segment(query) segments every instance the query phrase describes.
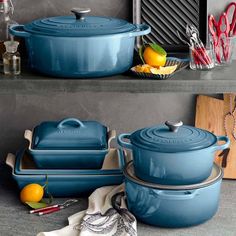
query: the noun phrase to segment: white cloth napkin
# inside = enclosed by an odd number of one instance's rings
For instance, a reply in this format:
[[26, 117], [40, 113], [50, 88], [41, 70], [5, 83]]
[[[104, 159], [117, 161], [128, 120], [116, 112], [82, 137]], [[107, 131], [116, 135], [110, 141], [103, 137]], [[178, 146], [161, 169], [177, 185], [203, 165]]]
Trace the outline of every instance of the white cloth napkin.
[[137, 236], [137, 225], [135, 217], [127, 210], [127, 208], [124, 197], [124, 184], [117, 186], [110, 186], [102, 187], [96, 190], [90, 195], [89, 200], [89, 204], [88, 209], [80, 212], [73, 215], [68, 218], [69, 225], [59, 230], [48, 232], [40, 232], [37, 236], [98, 236]]

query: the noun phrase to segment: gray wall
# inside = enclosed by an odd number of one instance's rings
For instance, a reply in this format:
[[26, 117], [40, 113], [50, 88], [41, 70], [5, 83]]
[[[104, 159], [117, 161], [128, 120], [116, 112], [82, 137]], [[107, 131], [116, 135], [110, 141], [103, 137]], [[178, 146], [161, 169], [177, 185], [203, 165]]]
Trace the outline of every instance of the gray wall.
[[[119, 132], [131, 131], [135, 129], [165, 121], [166, 119], [181, 120], [188, 124], [194, 124], [195, 96], [186, 94], [148, 94], [90, 93], [68, 93], [52, 94], [47, 93], [43, 94], [28, 94], [22, 95], [16, 94], [0, 95], [0, 160], [4, 158], [7, 152], [15, 152], [22, 142], [23, 138], [23, 131], [28, 128], [31, 128], [43, 120], [51, 120], [74, 116], [83, 119], [94, 119], [99, 120]], [[131, 14], [132, 10], [131, 6], [132, 0], [29, 0], [13, 0], [16, 9], [15, 14], [15, 20], [20, 23], [24, 23], [36, 18], [55, 15], [67, 14], [73, 6], [87, 6], [92, 8], [92, 14], [114, 16], [126, 19], [132, 19]], [[209, 0], [209, 11], [219, 12], [219, 9], [227, 2], [224, 0]]]
[[39, 94], [30, 94], [22, 95], [18, 94], [0, 95], [0, 114], [1, 134], [0, 151], [1, 159], [4, 158], [7, 152], [15, 152], [23, 142], [23, 134], [25, 129], [31, 129], [40, 122], [46, 120], [57, 120], [66, 117], [77, 117], [81, 119], [87, 119], [100, 121], [108, 126], [112, 129], [116, 129], [118, 133], [133, 131], [139, 128], [163, 122], [167, 119], [172, 120], [181, 120], [188, 124], [193, 124], [194, 120], [194, 111], [195, 101], [194, 96], [186, 94], [179, 95], [175, 94], [130, 94], [108, 93], [93, 93], [86, 92], [82, 93]]

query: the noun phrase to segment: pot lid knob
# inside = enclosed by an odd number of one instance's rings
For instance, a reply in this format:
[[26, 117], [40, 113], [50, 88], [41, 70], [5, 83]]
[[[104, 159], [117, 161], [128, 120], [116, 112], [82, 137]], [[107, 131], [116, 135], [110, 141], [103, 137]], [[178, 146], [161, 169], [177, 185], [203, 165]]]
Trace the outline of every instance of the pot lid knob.
[[181, 121], [177, 122], [167, 121], [166, 120], [165, 125], [168, 126], [169, 130], [173, 132], [178, 132], [179, 126], [180, 128], [183, 124], [183, 122]]
[[75, 14], [77, 20], [81, 20], [81, 21], [85, 19], [85, 18], [84, 16], [92, 10], [89, 8], [74, 8], [70, 11]]

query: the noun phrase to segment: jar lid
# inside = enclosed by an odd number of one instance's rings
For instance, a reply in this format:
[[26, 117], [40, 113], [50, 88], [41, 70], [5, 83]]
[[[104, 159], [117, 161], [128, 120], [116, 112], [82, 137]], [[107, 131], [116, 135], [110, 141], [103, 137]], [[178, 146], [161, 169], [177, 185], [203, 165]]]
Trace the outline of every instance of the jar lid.
[[197, 189], [201, 188], [206, 187], [215, 183], [223, 178], [223, 171], [221, 167], [214, 163], [211, 174], [207, 179], [201, 182], [196, 184], [186, 185], [164, 185], [156, 184], [144, 181], [135, 176], [134, 170], [133, 161], [132, 161], [128, 163], [124, 169], [124, 177], [131, 181], [142, 186], [154, 189], [169, 190], [188, 190]]
[[73, 37], [83, 37], [103, 35], [117, 34], [122, 33], [134, 31], [136, 29], [137, 29], [136, 25], [130, 23], [124, 20], [110, 17], [84, 16], [91, 11], [89, 8], [75, 8], [70, 11], [75, 15], [67, 16], [60, 16], [41, 19], [36, 20], [24, 26], [24, 30], [31, 33], [34, 33], [43, 35]]
[[135, 132], [131, 135], [131, 143], [142, 148], [155, 151], [169, 153], [190, 151], [203, 149], [208, 147], [212, 145], [217, 142], [216, 136], [208, 131], [197, 128], [191, 126], [183, 125], [183, 122], [172, 122], [168, 121], [164, 124], [142, 129]]

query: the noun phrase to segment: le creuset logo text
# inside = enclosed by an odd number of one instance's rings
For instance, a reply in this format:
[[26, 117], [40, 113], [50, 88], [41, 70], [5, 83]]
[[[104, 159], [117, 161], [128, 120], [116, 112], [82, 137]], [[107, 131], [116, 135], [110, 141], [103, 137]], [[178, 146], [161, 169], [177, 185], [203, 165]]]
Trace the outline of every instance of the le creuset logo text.
[[187, 139], [179, 140], [175, 139], [177, 140], [172, 139], [174, 140], [168, 139], [164, 140], [166, 139], [154, 139], [155, 142], [162, 143], [173, 143], [177, 144], [188, 143], [194, 140], [190, 139]]
[[80, 133], [80, 130], [71, 130], [65, 129], [67, 130], [59, 129], [61, 130], [56, 131], [61, 134], [62, 132], [63, 134], [66, 133], [76, 134]]
[[68, 29], [74, 29], [79, 28], [77, 29], [84, 28], [99, 28], [103, 27], [103, 25], [91, 24], [87, 25], [83, 24], [77, 25], [78, 24], [74, 24], [72, 25], [68, 26], [70, 27], [63, 25], [59, 25], [59, 28]]

